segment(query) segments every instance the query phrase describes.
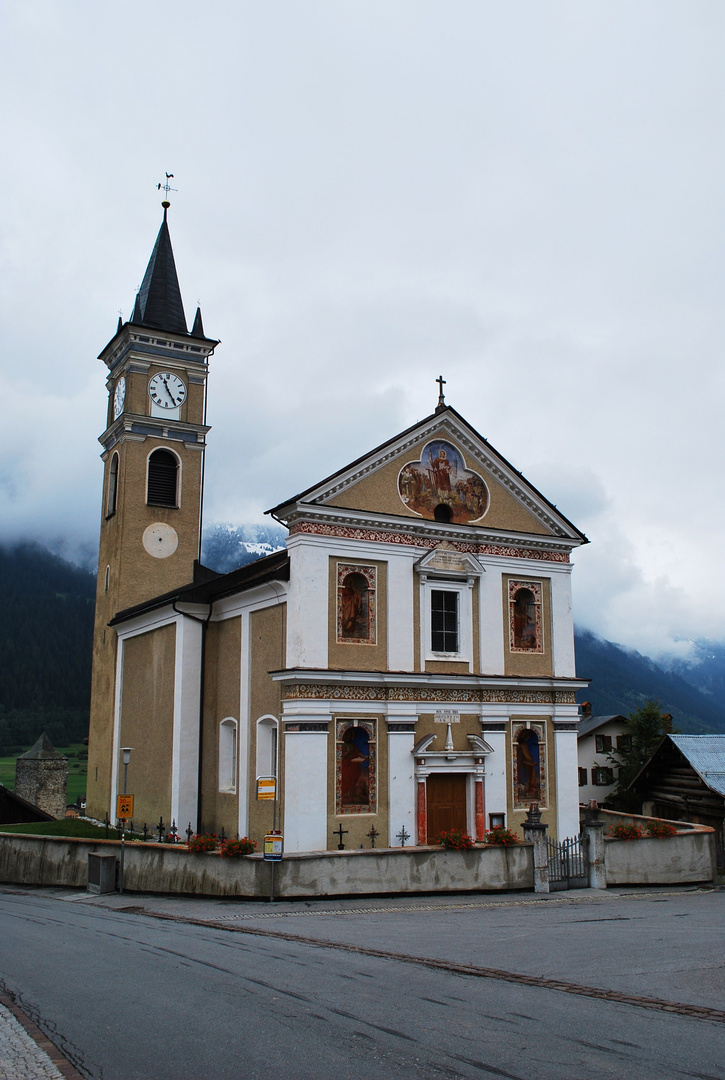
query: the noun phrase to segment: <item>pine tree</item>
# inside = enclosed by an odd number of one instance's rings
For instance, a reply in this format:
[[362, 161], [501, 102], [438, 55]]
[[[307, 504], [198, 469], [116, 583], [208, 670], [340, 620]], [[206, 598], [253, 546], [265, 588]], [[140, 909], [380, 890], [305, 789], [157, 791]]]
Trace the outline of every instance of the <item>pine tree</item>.
[[650, 758], [664, 736], [672, 732], [672, 716], [668, 713], [663, 713], [661, 703], [650, 699], [629, 715], [629, 744], [620, 746], [609, 755], [611, 761], [618, 769], [617, 785], [609, 801], [622, 809], [628, 808], [633, 801], [631, 794], [627, 790], [631, 782]]

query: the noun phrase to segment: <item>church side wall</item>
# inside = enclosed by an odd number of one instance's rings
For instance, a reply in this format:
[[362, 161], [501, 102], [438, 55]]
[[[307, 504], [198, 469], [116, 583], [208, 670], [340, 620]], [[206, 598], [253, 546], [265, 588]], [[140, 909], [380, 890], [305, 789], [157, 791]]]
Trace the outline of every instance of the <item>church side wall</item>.
[[236, 720], [238, 731], [241, 675], [241, 618], [237, 616], [220, 622], [209, 624], [207, 631], [205, 670], [205, 702], [202, 738], [202, 789], [200, 823], [204, 830], [219, 833], [223, 826], [226, 835], [233, 836], [237, 830], [238, 812], [238, 783], [233, 791], [220, 789], [219, 761], [220, 725], [225, 718]]
[[[141, 826], [145, 821], [151, 828], [162, 816], [166, 824], [171, 825], [171, 802], [176, 638], [176, 627], [173, 623], [124, 640], [123, 645], [122, 681], [123, 692], [118, 745], [133, 747], [128, 773], [128, 791], [136, 795], [134, 823]], [[123, 791], [123, 768], [121, 764], [118, 769], [118, 791]]]
[[[258, 841], [258, 850], [261, 850], [264, 835], [273, 827], [273, 801], [260, 801], [256, 799], [258, 721], [264, 717], [273, 717], [277, 720], [278, 760], [278, 795], [284, 790], [284, 763], [280, 747], [282, 739], [281, 730], [281, 686], [270, 678], [268, 672], [281, 669], [285, 664], [286, 604], [278, 604], [250, 612], [249, 622], [250, 676], [249, 709], [249, 755], [247, 765], [249, 785], [248, 836]], [[284, 807], [278, 802], [277, 811], [277, 827], [281, 829]], [[264, 775], [269, 771], [265, 763]]]

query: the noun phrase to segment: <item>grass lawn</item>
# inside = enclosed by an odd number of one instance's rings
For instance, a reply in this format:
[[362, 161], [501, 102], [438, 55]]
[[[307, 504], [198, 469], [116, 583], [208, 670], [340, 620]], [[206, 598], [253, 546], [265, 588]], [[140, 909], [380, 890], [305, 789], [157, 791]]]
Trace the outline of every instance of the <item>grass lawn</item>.
[[[55, 821], [0, 825], [0, 833], [15, 833], [50, 836], [72, 837], [115, 840], [120, 839], [120, 833], [114, 827], [109, 827], [107, 838], [105, 826], [95, 826], [90, 822], [79, 819], [67, 818]], [[127, 839], [138, 838], [138, 834], [126, 833]]]
[[[68, 780], [67, 803], [75, 803], [79, 796], [85, 796], [86, 792], [87, 772], [87, 757], [79, 758], [79, 753], [87, 754], [87, 748], [82, 742], [68, 746], [55, 748], [68, 758], [69, 771]], [[16, 757], [0, 757], [0, 784], [11, 790], [15, 789], [15, 771]], [[25, 750], [31, 748], [26, 746]]]

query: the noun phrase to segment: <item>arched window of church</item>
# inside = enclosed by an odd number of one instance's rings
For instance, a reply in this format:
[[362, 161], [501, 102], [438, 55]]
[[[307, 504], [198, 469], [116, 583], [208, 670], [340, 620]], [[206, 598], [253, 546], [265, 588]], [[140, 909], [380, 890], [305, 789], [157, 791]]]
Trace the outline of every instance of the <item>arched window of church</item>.
[[229, 716], [220, 723], [219, 736], [219, 791], [235, 793], [237, 784], [237, 721]]
[[278, 740], [278, 720], [269, 714], [260, 718], [257, 722], [256, 777], [269, 777], [277, 775]]
[[337, 721], [336, 744], [336, 813], [375, 813], [376, 784], [375, 721]]
[[115, 514], [117, 507], [118, 485], [119, 457], [118, 453], [114, 453], [112, 457], [109, 472], [108, 499], [107, 504], [107, 516], [109, 517]]
[[151, 454], [148, 463], [147, 501], [149, 505], [172, 507], [177, 507], [178, 467], [177, 457], [168, 450], [158, 449]]
[[513, 652], [543, 652], [542, 615], [542, 583], [536, 582], [509, 581], [510, 647]]

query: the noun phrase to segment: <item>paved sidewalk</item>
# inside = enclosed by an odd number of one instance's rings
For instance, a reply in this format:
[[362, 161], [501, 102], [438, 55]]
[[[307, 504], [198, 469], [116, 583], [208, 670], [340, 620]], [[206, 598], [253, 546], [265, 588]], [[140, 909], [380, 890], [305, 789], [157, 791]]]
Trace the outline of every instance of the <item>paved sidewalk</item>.
[[[82, 1080], [81, 1076], [34, 1023], [4, 996], [0, 994], [0, 1080]], [[22, 1017], [22, 1024], [16, 1016]]]

